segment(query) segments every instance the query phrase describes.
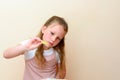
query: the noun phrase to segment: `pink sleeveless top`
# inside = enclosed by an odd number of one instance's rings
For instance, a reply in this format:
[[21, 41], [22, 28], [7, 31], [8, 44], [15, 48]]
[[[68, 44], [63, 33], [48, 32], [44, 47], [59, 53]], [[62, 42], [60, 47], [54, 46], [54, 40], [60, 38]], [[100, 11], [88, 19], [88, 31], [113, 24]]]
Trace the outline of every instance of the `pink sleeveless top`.
[[23, 80], [40, 80], [50, 78], [55, 78], [56, 76], [56, 72], [57, 66], [55, 65], [59, 62], [56, 61], [58, 61], [56, 57], [55, 50], [54, 53], [50, 54], [46, 56], [45, 57], [46, 61], [45, 65], [47, 66], [40, 68], [42, 67], [38, 66], [35, 60], [35, 57], [29, 58], [31, 59], [26, 59], [25, 62], [25, 69], [24, 76]]

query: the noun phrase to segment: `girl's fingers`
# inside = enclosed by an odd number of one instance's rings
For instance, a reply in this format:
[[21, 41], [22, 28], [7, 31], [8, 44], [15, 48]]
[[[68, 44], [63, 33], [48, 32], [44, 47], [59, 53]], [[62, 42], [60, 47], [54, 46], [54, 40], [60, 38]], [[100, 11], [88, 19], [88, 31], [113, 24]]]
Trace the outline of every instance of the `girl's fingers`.
[[26, 46], [28, 49], [29, 50], [35, 49], [36, 48], [42, 44], [41, 41], [42, 40], [38, 37], [33, 37], [35, 38], [30, 39], [26, 45]]
[[36, 37], [32, 39], [32, 43], [41, 43], [41, 39], [37, 37]]

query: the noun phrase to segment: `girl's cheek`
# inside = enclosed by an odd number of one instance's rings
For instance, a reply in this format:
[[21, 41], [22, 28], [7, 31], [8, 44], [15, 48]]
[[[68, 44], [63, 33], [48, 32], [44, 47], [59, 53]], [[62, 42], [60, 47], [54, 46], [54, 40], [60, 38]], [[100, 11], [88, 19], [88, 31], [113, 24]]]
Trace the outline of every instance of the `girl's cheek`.
[[49, 40], [50, 39], [50, 35], [48, 34], [44, 34], [43, 37], [44, 40]]
[[58, 45], [59, 43], [59, 41], [56, 41], [54, 44], [54, 46]]
[[47, 36], [46, 34], [46, 39], [49, 40], [51, 36], [48, 34]]

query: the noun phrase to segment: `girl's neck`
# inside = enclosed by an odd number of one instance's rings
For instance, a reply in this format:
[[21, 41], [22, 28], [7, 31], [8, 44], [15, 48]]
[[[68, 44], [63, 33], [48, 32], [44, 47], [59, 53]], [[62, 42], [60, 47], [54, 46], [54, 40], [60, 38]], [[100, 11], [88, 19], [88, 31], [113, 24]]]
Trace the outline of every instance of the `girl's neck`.
[[43, 46], [44, 50], [48, 50], [51, 49], [46, 46]]

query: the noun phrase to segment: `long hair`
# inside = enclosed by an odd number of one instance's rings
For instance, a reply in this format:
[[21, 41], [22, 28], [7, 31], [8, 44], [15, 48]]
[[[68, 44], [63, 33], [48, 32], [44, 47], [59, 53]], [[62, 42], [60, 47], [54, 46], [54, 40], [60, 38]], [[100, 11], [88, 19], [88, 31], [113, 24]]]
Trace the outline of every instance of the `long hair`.
[[[64, 42], [65, 37], [63, 37], [63, 39], [58, 43], [59, 44], [54, 47], [53, 48], [59, 53], [60, 61], [60, 65], [61, 65], [60, 67], [62, 70], [63, 66], [64, 64], [65, 66], [65, 48], [64, 50], [65, 46], [65, 40]], [[47, 20], [43, 26], [46, 26], [47, 27], [53, 23], [56, 22], [60, 25], [62, 25], [65, 32], [67, 33], [68, 31], [68, 25], [65, 20], [61, 17], [55, 16], [53, 16]], [[41, 46], [39, 46], [37, 50], [35, 55], [37, 60], [37, 61], [41, 66], [45, 64], [46, 61], [43, 55], [43, 49], [44, 51], [43, 46], [42, 44]], [[42, 35], [42, 31], [40, 31], [40, 33], [36, 36], [42, 39], [43, 33]]]

